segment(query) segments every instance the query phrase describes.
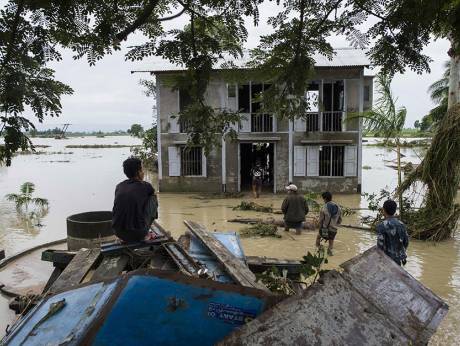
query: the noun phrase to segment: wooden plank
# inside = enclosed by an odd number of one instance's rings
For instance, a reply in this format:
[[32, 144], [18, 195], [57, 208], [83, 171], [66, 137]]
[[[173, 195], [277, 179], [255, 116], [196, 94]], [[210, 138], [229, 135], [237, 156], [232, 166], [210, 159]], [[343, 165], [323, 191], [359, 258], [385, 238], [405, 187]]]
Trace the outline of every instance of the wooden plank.
[[162, 237], [146, 242], [121, 243], [117, 242], [108, 243], [101, 246], [101, 253], [105, 255], [105, 256], [109, 255], [113, 256], [122, 254], [126, 249], [132, 250], [155, 246], [159, 246], [163, 243], [169, 239], [165, 237]]
[[256, 281], [256, 277], [242, 261], [238, 259], [221, 243], [215, 238], [201, 225], [192, 221], [184, 221], [185, 224], [196, 237], [201, 240], [206, 247], [212, 252], [221, 263], [230, 276], [235, 280], [235, 282], [243, 286], [257, 288], [265, 291], [269, 291], [267, 287], [261, 283]]
[[331, 271], [323, 276], [323, 283], [316, 283], [300, 294], [286, 299], [235, 331], [216, 345], [360, 345], [411, 345], [410, 338], [393, 323], [389, 318], [367, 301], [365, 297], [352, 288], [350, 283], [335, 271]]
[[447, 306], [443, 301], [394, 262], [381, 251], [374, 247], [341, 265], [345, 270], [341, 273], [333, 270], [325, 274], [320, 282], [314, 284], [304, 291], [285, 300], [247, 324], [221, 341], [218, 345], [290, 345], [294, 344], [305, 345], [426, 345], [447, 313]]
[[78, 285], [88, 272], [98, 260], [100, 256], [100, 249], [84, 249], [79, 250], [73, 259], [54, 283], [48, 291], [54, 293]]
[[170, 257], [175, 263], [181, 272], [186, 275], [198, 276], [198, 272], [202, 267], [176, 242], [169, 243], [163, 244], [163, 246], [168, 253]]
[[121, 255], [119, 256], [105, 256], [101, 263], [95, 271], [91, 279], [91, 281], [101, 280], [111, 278], [120, 274], [124, 271], [128, 263], [129, 259], [129, 255]]
[[443, 300], [414, 278], [406, 271], [394, 262], [382, 251], [374, 247], [340, 265], [344, 270], [343, 275], [353, 286], [358, 291], [388, 316], [413, 340], [414, 344], [427, 344], [430, 338], [435, 332], [440, 323], [448, 311], [448, 306]]
[[274, 267], [281, 271], [287, 270], [288, 275], [299, 275], [302, 264], [300, 261], [294, 260], [281, 259], [264, 257], [254, 256], [247, 256], [246, 259], [247, 264], [250, 270], [255, 273], [261, 273]]
[[47, 261], [52, 262], [54, 266], [63, 269], [68, 265], [75, 255], [76, 253], [75, 251], [61, 250], [48, 249], [44, 251], [43, 251], [41, 256], [41, 260], [43, 261]]

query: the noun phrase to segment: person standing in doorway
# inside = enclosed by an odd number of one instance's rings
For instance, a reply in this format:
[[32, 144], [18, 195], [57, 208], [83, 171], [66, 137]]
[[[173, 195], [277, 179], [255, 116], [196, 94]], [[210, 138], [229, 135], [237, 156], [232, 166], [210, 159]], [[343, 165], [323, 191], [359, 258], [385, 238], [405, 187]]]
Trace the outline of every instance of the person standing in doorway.
[[158, 216], [158, 203], [155, 191], [151, 184], [143, 180], [144, 178], [144, 172], [140, 158], [130, 157], [123, 162], [123, 170], [128, 179], [124, 180], [116, 186], [112, 220], [112, 226], [115, 232], [116, 236], [125, 242], [135, 242], [145, 240], [150, 240], [154, 238], [153, 232], [149, 232], [151, 224]]
[[394, 217], [397, 207], [397, 203], [390, 199], [384, 202], [382, 210], [385, 219], [376, 226], [377, 236], [377, 247], [380, 249], [395, 262], [399, 265], [405, 265], [407, 256], [406, 252], [409, 242], [406, 227], [400, 220]]
[[253, 194], [254, 198], [259, 198], [262, 188], [262, 178], [263, 172], [260, 161], [258, 160], [255, 165], [251, 170], [252, 182], [252, 186]]
[[341, 216], [341, 210], [339, 206], [332, 201], [332, 194], [327, 191], [322, 193], [322, 197], [324, 202], [324, 206], [320, 209], [319, 224], [319, 232], [316, 241], [316, 245], [319, 249], [321, 240], [322, 238], [328, 242], [328, 248], [327, 252], [329, 256], [333, 256], [333, 250], [334, 240], [336, 236], [337, 232], [337, 228], [339, 224], [341, 224], [342, 219]]
[[296, 234], [300, 235], [303, 228], [303, 223], [307, 214], [309, 210], [306, 199], [301, 195], [298, 194], [297, 190], [298, 190], [297, 186], [293, 184], [289, 184], [286, 188], [288, 196], [284, 200], [282, 204], [281, 209], [284, 215], [285, 231], [289, 231], [292, 228], [296, 230]]

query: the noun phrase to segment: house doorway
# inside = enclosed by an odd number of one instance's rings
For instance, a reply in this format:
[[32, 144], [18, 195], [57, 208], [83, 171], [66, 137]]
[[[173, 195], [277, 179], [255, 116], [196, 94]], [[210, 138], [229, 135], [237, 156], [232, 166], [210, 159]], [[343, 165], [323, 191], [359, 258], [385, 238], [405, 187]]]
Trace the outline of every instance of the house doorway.
[[240, 143], [240, 191], [252, 190], [252, 175], [251, 170], [258, 162], [262, 170], [262, 191], [274, 191], [274, 175], [275, 171], [274, 158], [275, 147], [274, 143], [268, 143], [257, 142], [253, 143]]

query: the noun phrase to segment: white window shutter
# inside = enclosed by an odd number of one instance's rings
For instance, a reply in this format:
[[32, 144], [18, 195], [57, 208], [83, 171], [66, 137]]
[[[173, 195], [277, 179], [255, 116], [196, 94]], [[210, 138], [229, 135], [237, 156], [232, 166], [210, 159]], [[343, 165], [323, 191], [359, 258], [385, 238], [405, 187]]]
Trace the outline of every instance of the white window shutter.
[[178, 133], [180, 132], [179, 121], [179, 116], [177, 115], [176, 114], [173, 118], [171, 114], [169, 117], [169, 133]]
[[205, 154], [204, 148], [202, 148], [202, 175], [203, 177], [207, 177], [207, 158]]
[[307, 176], [319, 176], [319, 146], [307, 146]]
[[306, 174], [306, 147], [304, 146], [294, 146], [294, 176], [305, 176]]
[[251, 114], [247, 113], [243, 113], [242, 115], [241, 113], [240, 124], [240, 132], [251, 132]]
[[344, 176], [357, 176], [357, 146], [345, 146], [344, 165]]
[[294, 123], [294, 131], [297, 132], [306, 132], [306, 120], [303, 118], [295, 118]]
[[169, 170], [169, 176], [180, 176], [181, 166], [181, 159], [180, 152], [181, 148], [177, 146], [169, 146], [168, 149]]

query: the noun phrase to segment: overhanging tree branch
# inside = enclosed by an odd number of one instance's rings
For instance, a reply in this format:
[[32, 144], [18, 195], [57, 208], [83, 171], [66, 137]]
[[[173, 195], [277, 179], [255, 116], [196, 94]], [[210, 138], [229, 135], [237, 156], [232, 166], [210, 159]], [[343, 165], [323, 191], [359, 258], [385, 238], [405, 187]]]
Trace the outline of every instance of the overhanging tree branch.
[[146, 23], [148, 19], [158, 4], [159, 0], [151, 0], [144, 9], [141, 14], [137, 17], [135, 21], [125, 29], [117, 34], [116, 33], [116, 38], [120, 41], [124, 41], [127, 37], [141, 26]]

